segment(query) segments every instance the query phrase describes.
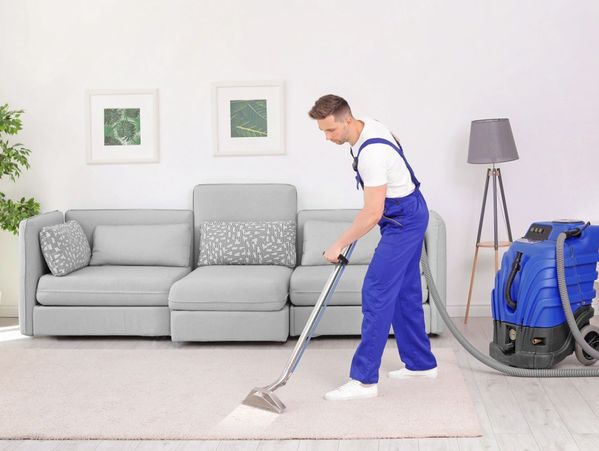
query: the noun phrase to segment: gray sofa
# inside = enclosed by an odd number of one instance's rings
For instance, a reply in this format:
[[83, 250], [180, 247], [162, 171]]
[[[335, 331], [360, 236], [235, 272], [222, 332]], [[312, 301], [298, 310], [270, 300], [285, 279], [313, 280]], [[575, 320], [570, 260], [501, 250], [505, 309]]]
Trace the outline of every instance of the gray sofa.
[[[193, 189], [193, 210], [164, 210], [142, 209], [52, 211], [21, 221], [19, 233], [21, 258], [20, 277], [19, 320], [21, 332], [26, 335], [109, 335], [170, 336], [173, 341], [286, 341], [289, 336], [299, 335], [324, 283], [334, 266], [306, 257], [320, 251], [318, 240], [304, 241], [304, 228], [308, 224], [310, 236], [323, 239], [325, 233], [318, 228], [321, 223], [352, 221], [359, 210], [297, 210], [297, 194], [294, 186], [285, 184], [202, 184]], [[158, 261], [153, 265], [142, 259], [136, 264], [134, 255], [128, 264], [107, 264], [85, 267], [62, 277], [52, 276], [40, 250], [39, 233], [44, 226], [62, 223], [74, 219], [80, 223], [93, 250], [94, 229], [99, 225], [131, 225], [186, 224], [190, 236], [173, 238], [180, 252], [183, 243], [189, 248], [187, 265], [174, 266]], [[235, 221], [266, 220], [291, 220], [297, 222], [297, 263], [295, 267], [268, 265], [226, 265], [198, 266], [201, 223], [208, 220]], [[361, 282], [367, 267], [365, 256], [374, 251], [373, 238], [361, 240], [361, 261], [351, 261], [319, 325], [317, 335], [360, 335], [361, 310], [360, 301]], [[432, 211], [425, 242], [431, 268], [441, 295], [445, 295], [445, 226], [439, 215]], [[431, 303], [424, 283], [423, 300], [427, 333], [442, 332], [442, 321]], [[175, 251], [161, 239], [158, 251], [167, 254]], [[378, 227], [369, 233], [379, 233]]]

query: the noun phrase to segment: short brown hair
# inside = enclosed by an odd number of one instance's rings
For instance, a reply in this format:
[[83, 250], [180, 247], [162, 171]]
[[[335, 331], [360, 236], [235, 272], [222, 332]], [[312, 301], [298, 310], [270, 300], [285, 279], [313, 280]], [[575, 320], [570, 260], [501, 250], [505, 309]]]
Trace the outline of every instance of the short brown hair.
[[311, 118], [316, 119], [324, 119], [330, 115], [334, 116], [335, 120], [338, 120], [341, 116], [345, 116], [348, 112], [351, 116], [351, 110], [346, 100], [341, 97], [332, 94], [328, 94], [321, 97], [317, 100], [312, 108], [308, 113]]

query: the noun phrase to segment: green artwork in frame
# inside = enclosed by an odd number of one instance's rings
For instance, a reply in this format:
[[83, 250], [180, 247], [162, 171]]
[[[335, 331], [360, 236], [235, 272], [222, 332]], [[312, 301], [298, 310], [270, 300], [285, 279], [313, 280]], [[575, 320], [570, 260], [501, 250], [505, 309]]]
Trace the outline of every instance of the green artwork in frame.
[[116, 109], [104, 109], [104, 145], [108, 146], [140, 145], [141, 143], [140, 118], [140, 108], [120, 108]]
[[230, 114], [231, 136], [233, 138], [267, 137], [267, 99], [257, 99], [255, 100], [230, 100]]

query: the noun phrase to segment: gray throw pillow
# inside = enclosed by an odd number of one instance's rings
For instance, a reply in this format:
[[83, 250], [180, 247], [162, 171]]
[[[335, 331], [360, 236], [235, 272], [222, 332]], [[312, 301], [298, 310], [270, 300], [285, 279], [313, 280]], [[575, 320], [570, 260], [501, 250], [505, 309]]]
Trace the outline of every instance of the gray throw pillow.
[[[303, 244], [301, 264], [305, 266], [324, 265], [330, 264], [324, 259], [323, 252], [331, 245], [351, 226], [352, 222], [342, 221], [308, 220], [304, 223], [303, 232]], [[366, 235], [359, 239], [353, 252], [349, 259], [349, 264], [369, 264], [372, 258], [375, 249], [380, 239], [380, 228], [375, 225]]]
[[219, 221], [206, 221], [201, 224], [200, 233], [200, 252], [198, 265], [275, 265], [294, 267], [296, 263], [296, 221], [249, 221], [241, 222]]
[[63, 276], [81, 268], [88, 266], [91, 255], [90, 245], [80, 224], [76, 220], [71, 220], [66, 223], [43, 227], [39, 233], [40, 242], [42, 253], [49, 269], [54, 276]]

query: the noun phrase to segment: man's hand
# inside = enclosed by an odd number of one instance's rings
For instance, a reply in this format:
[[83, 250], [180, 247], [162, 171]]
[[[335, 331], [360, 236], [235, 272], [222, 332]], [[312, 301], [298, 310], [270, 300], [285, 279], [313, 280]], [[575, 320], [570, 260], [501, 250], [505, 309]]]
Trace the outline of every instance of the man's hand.
[[323, 254], [325, 260], [326, 260], [330, 263], [337, 263], [339, 262], [338, 258], [341, 253], [342, 249], [340, 246], [335, 243], [335, 244], [331, 245]]

